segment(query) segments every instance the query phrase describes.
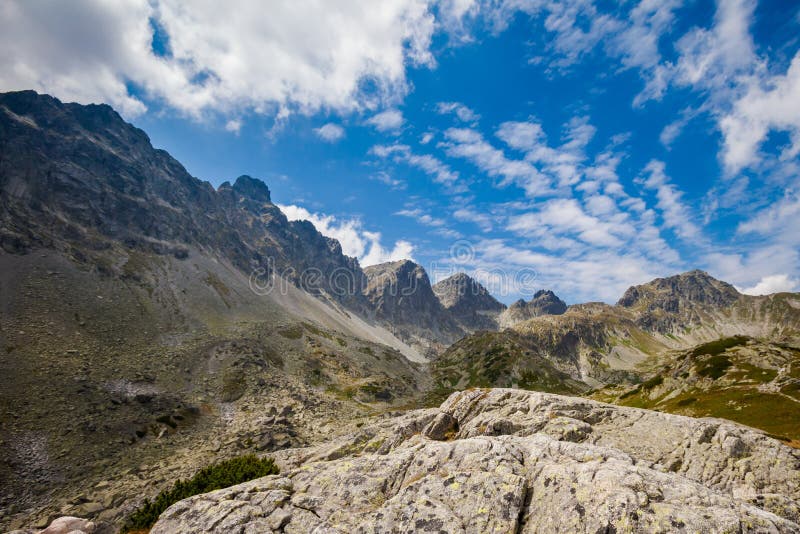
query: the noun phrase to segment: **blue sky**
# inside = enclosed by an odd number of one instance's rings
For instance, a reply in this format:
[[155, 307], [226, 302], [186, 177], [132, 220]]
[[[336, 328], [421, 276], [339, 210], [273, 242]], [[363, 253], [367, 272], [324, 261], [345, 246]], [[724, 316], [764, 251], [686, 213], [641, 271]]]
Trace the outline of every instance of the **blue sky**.
[[590, 0], [546, 1], [408, 0], [274, 3], [267, 12], [256, 2], [239, 1], [222, 16], [213, 5], [188, 9], [173, 1], [128, 1], [112, 6], [87, 0], [66, 7], [37, 2], [9, 2], [0, 9], [1, 45], [12, 52], [0, 60], [0, 90], [35, 88], [69, 101], [108, 102], [186, 166], [192, 174], [215, 185], [245, 173], [264, 179], [290, 218], [306, 218], [366, 264], [409, 256], [426, 267], [434, 280], [461, 269], [476, 276], [505, 303], [550, 287], [569, 302], [593, 300], [615, 301], [629, 285], [699, 267], [753, 294], [800, 289], [800, 160], [800, 5], [784, 0], [594, 2]]

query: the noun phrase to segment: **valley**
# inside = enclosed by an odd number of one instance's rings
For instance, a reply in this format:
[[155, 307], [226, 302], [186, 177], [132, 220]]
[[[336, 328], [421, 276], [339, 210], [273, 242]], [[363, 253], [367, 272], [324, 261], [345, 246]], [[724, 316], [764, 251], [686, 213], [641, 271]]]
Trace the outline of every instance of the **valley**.
[[[521, 516], [533, 526], [550, 512], [531, 504], [529, 488], [558, 480], [553, 506], [585, 506], [564, 494], [572, 479], [601, 468], [584, 463], [594, 456], [618, 463], [610, 476], [638, 496], [627, 475], [676, 484], [719, 518], [720, 529], [743, 517], [765, 527], [794, 529], [800, 519], [797, 498], [800, 433], [800, 293], [748, 296], [697, 269], [629, 288], [615, 305], [592, 303], [568, 305], [547, 288], [507, 307], [464, 272], [433, 283], [423, 267], [407, 259], [363, 267], [307, 221], [290, 221], [273, 202], [265, 182], [245, 175], [216, 188], [197, 179], [108, 106], [65, 104], [51, 97], [28, 91], [0, 94], [0, 462], [0, 528], [43, 528], [58, 516], [76, 515], [116, 529], [133, 510], [173, 480], [186, 478], [212, 462], [249, 453], [273, 457], [293, 481], [251, 491], [284, 491], [302, 528], [320, 523], [295, 498], [302, 480], [316, 500], [310, 510], [349, 525], [356, 517], [378, 528], [387, 516], [402, 524], [401, 505], [423, 495], [423, 482], [437, 495], [454, 485], [440, 471], [484, 483], [490, 503], [501, 498], [502, 483], [529, 489], [510, 492], [515, 516], [496, 528], [511, 528]], [[367, 461], [378, 463], [384, 476], [379, 500], [344, 518], [319, 488], [343, 471], [359, 477], [371, 471]], [[633, 443], [615, 418], [643, 425], [642, 436], [660, 426], [686, 453], [686, 461]], [[665, 496], [665, 510], [644, 513], [641, 525], [703, 525], [696, 515], [680, 513], [680, 496]], [[753, 457], [763, 483], [754, 484], [731, 459]], [[155, 532], [194, 531], [173, 512]], [[428, 455], [429, 473], [413, 473], [412, 452]], [[494, 455], [512, 467], [496, 481], [490, 473]], [[782, 470], [764, 464], [766, 451], [794, 464]], [[450, 525], [451, 517], [431, 504], [431, 524]], [[704, 460], [717, 466], [725, 483], [700, 473]], [[538, 463], [551, 475], [532, 475], [522, 467]], [[647, 497], [657, 502], [658, 487], [645, 482]], [[359, 487], [372, 493], [374, 480], [366, 478]], [[575, 472], [556, 469], [561, 460], [574, 467]]]

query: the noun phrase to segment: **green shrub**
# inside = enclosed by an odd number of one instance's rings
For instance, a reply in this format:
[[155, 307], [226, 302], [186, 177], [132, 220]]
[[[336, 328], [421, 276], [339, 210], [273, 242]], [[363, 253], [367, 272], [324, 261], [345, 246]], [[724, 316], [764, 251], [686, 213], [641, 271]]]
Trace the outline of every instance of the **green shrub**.
[[641, 385], [640, 385], [635, 388], [626, 392], [623, 394], [619, 396], [619, 400], [625, 399], [630, 397], [640, 392], [642, 388], [641, 389]]
[[722, 354], [713, 356], [703, 363], [702, 366], [698, 366], [698, 374], [704, 377], [709, 377], [713, 379], [717, 379], [725, 375], [728, 368], [732, 366], [732, 363], [728, 357]]
[[192, 496], [228, 487], [261, 477], [279, 473], [278, 469], [271, 458], [260, 459], [253, 455], [246, 455], [208, 466], [200, 471], [188, 480], [178, 480], [171, 489], [161, 491], [152, 502], [147, 500], [135, 511], [128, 517], [122, 531], [126, 532], [149, 529], [166, 509], [174, 503]]
[[720, 354], [726, 350], [738, 346], [744, 345], [751, 339], [747, 336], [738, 335], [733, 337], [723, 338], [697, 346], [690, 352], [691, 356], [696, 357], [706, 354], [713, 356]]
[[297, 340], [303, 337], [303, 331], [302, 326], [298, 325], [292, 325], [284, 328], [280, 330], [278, 330], [278, 334], [285, 338], [290, 339]]
[[661, 385], [663, 382], [663, 378], [661, 375], [657, 375], [644, 382], [641, 386], [643, 390], [650, 390], [657, 386]]

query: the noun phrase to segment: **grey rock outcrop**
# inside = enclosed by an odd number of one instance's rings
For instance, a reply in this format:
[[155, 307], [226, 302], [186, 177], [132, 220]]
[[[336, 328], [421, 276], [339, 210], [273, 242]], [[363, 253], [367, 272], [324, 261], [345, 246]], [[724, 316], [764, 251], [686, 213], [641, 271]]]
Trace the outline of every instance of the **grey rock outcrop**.
[[499, 314], [506, 309], [505, 305], [496, 300], [483, 285], [464, 273], [458, 273], [435, 284], [432, 289], [434, 293], [441, 303], [465, 329], [471, 330], [490, 329], [496, 329], [498, 325], [497, 320]]
[[713, 419], [695, 419], [542, 393], [496, 389], [456, 392], [438, 409], [419, 410], [375, 423], [346, 438], [312, 448], [281, 451], [276, 456], [282, 473], [185, 500], [170, 507], [152, 530], [153, 534], [192, 532], [586, 532], [800, 532], [800, 453], [752, 429]]

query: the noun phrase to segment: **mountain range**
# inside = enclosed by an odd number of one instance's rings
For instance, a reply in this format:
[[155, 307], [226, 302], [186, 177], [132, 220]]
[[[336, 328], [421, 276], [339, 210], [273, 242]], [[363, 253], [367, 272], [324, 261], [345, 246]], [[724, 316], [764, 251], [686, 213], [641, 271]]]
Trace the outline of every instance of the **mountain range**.
[[[326, 462], [355, 454], [385, 429], [380, 418], [390, 416], [396, 439], [387, 454], [418, 433], [433, 420], [424, 414], [405, 427], [399, 409], [444, 404], [437, 414], [459, 440], [492, 433], [486, 427], [467, 436], [462, 426], [472, 417], [458, 411], [458, 392], [475, 388], [512, 388], [578, 396], [603, 402], [699, 417], [723, 417], [767, 432], [776, 443], [797, 446], [800, 437], [800, 293], [751, 297], [699, 270], [630, 287], [615, 305], [592, 303], [569, 305], [547, 288], [506, 307], [476, 280], [462, 272], [433, 284], [422, 265], [405, 260], [364, 267], [306, 221], [290, 221], [273, 202], [266, 183], [246, 175], [216, 187], [193, 177], [165, 151], [153, 148], [146, 134], [123, 120], [110, 106], [67, 104], [32, 91], [0, 94], [0, 374], [0, 527], [44, 526], [57, 515], [78, 515], [115, 525], [152, 492], [157, 482], [185, 476], [213, 460], [247, 452], [268, 453], [317, 446], [322, 441], [379, 425], [367, 441], [348, 442]], [[492, 405], [498, 436], [512, 434], [501, 406]], [[780, 515], [788, 522], [800, 519], [797, 510]]]

